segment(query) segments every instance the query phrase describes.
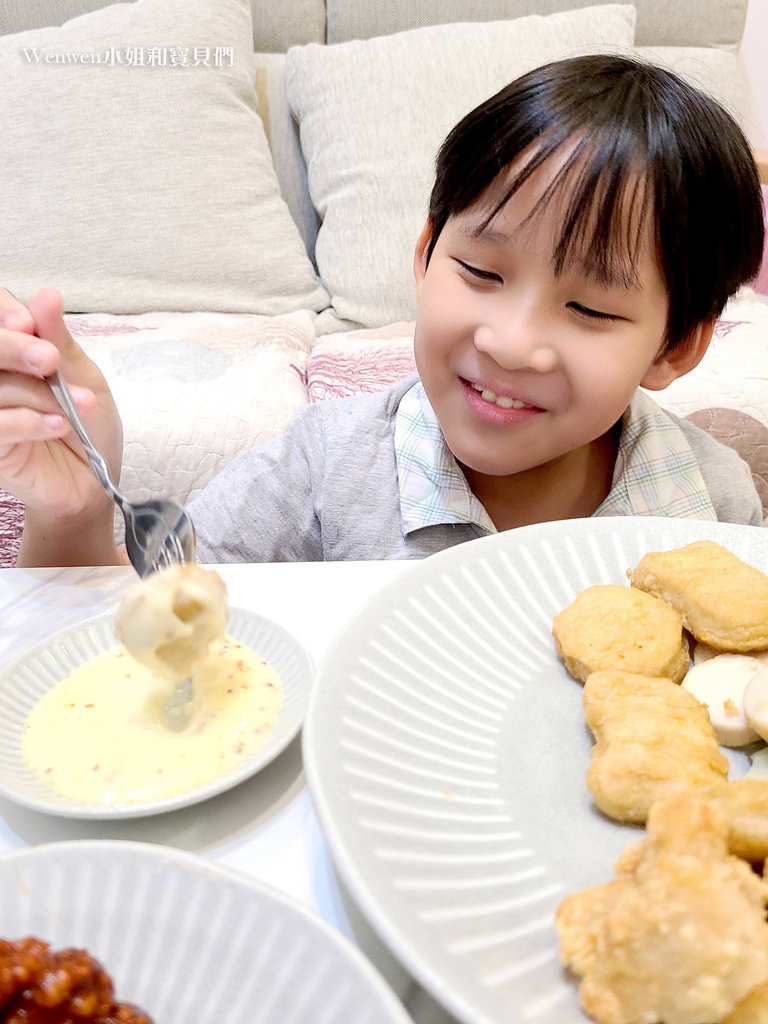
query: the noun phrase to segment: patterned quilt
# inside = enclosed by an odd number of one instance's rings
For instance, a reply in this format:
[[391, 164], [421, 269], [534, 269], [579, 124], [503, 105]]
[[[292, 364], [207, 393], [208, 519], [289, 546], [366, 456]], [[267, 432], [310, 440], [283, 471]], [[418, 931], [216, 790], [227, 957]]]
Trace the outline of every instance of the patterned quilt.
[[[279, 432], [296, 409], [305, 403], [379, 391], [415, 372], [412, 322], [316, 338], [310, 313], [271, 318], [217, 314], [152, 313], [139, 316], [84, 315], [67, 317], [69, 329], [106, 375], [124, 422], [125, 456], [121, 484], [127, 495], [137, 499], [166, 493], [184, 502], [193, 497], [233, 456]], [[738, 451], [749, 462], [768, 517], [768, 302], [748, 291], [726, 308], [704, 360], [695, 370], [653, 397], [669, 410], [686, 417]], [[11, 496], [0, 492], [0, 567], [14, 564], [23, 522], [23, 509]]]

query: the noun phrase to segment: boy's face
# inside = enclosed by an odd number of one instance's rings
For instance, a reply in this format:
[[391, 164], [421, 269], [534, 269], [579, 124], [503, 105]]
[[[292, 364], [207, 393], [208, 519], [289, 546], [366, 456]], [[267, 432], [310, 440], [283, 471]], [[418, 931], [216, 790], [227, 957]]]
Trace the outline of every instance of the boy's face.
[[[561, 228], [559, 204], [556, 198], [526, 226], [519, 228], [552, 175], [546, 163], [533, 174], [482, 232], [477, 233], [491, 207], [486, 202], [450, 219], [439, 236], [427, 267], [428, 226], [418, 242], [415, 264], [419, 301], [414, 350], [420, 376], [449, 446], [460, 463], [480, 474], [512, 475], [557, 460], [601, 437], [621, 418], [638, 384], [660, 389], [684, 371], [675, 362], [679, 355], [658, 359], [667, 321], [668, 301], [663, 280], [647, 245], [635, 265], [638, 287], [599, 284], [580, 267], [555, 275], [551, 258]], [[505, 181], [495, 188], [500, 198]]]

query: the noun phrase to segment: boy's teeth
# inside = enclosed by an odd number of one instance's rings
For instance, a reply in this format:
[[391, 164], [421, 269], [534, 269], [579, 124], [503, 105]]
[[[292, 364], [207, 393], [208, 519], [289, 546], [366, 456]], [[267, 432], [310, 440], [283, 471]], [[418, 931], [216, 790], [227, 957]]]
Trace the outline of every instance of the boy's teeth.
[[483, 399], [505, 409], [514, 408], [518, 409], [527, 407], [524, 402], [505, 396], [497, 396], [491, 389], [483, 388], [479, 385], [472, 383], [472, 387], [481, 394]]

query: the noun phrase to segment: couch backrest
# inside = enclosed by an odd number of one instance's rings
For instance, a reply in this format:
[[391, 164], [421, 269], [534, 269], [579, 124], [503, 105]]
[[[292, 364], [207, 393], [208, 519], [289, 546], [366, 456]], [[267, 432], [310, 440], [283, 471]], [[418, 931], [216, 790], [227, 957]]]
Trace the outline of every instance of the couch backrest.
[[[422, 0], [327, 0], [327, 28], [326, 41], [330, 43], [389, 34], [426, 25], [456, 22], [513, 19], [533, 14], [542, 15], [592, 6], [602, 0], [493, 0]], [[637, 12], [636, 44], [640, 46], [678, 45], [736, 48], [742, 36], [747, 10], [747, 0], [645, 0], [632, 0]]]
[[[297, 132], [285, 97], [285, 51], [292, 45], [365, 39], [435, 24], [513, 19], [532, 14], [543, 15], [597, 5], [605, 0], [388, 0], [249, 0], [253, 14], [253, 33], [256, 62], [256, 85], [260, 110], [269, 139], [280, 188], [312, 259], [320, 220], [309, 195], [306, 171]], [[637, 11], [636, 43], [637, 47], [704, 47], [719, 51], [721, 59], [735, 61], [734, 55], [721, 52], [737, 49], [743, 30], [749, 0], [633, 0]], [[108, 6], [111, 0], [0, 0], [0, 35], [61, 24], [72, 18]], [[681, 57], [647, 52], [642, 55], [652, 60], [659, 58], [684, 74], [675, 64]], [[723, 81], [723, 100], [741, 88], [731, 67], [732, 82]], [[739, 100], [727, 104], [734, 112], [741, 111], [742, 105]], [[694, 77], [698, 67], [698, 51], [692, 51]]]
[[[286, 50], [291, 46], [326, 42], [335, 43], [393, 34], [415, 28], [459, 22], [511, 20], [533, 14], [542, 15], [599, 5], [607, 0], [243, 0], [253, 11], [256, 87], [259, 110], [268, 137], [280, 189], [312, 260], [321, 220], [309, 192], [307, 169], [296, 124], [288, 106], [285, 85]], [[742, 34], [749, 0], [633, 0], [637, 10], [636, 43], [640, 57], [669, 66], [705, 89], [711, 84], [711, 91], [738, 117], [742, 117], [742, 73], [735, 52]], [[63, 24], [70, 19], [108, 6], [111, 0], [0, 0], [0, 35]]]
[[[254, 26], [254, 47], [257, 52], [285, 52], [290, 45], [301, 45], [312, 42], [324, 42], [326, 37], [325, 0], [251, 0]], [[32, 29], [61, 25], [72, 18], [110, 5], [116, 0], [0, 0], [0, 36]]]
[[[254, 47], [257, 52], [284, 52], [289, 46], [315, 42], [340, 42], [357, 38], [363, 39], [427, 25], [455, 22], [511, 19], [531, 14], [543, 15], [593, 5], [601, 0], [417, 0], [285, 0], [251, 0], [254, 19]], [[748, 0], [633, 0], [638, 13], [636, 43], [640, 46], [705, 46], [734, 49], [739, 45], [745, 23]], [[2, 0], [0, 7], [0, 35], [53, 25], [60, 25], [71, 18], [108, 5], [111, 0]]]

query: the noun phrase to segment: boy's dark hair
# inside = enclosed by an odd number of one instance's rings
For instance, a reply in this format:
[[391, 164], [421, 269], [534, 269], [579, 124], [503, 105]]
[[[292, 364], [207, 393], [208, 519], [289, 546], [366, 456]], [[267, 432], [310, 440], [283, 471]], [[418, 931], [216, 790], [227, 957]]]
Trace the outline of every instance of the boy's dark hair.
[[564, 226], [554, 254], [557, 274], [572, 260], [579, 260], [597, 279], [632, 281], [634, 257], [643, 237], [643, 218], [654, 211], [657, 260], [670, 302], [664, 351], [683, 344], [701, 322], [718, 317], [731, 294], [758, 274], [762, 258], [764, 229], [759, 175], [747, 140], [735, 121], [719, 104], [663, 68], [618, 56], [585, 56], [548, 64], [520, 77], [467, 115], [450, 133], [439, 151], [429, 209], [431, 232], [427, 261], [448, 218], [470, 208], [509, 165], [531, 146], [531, 156], [506, 189], [501, 200], [489, 208], [484, 228], [533, 171], [566, 143], [576, 144], [530, 216], [558, 194], [565, 199]]

